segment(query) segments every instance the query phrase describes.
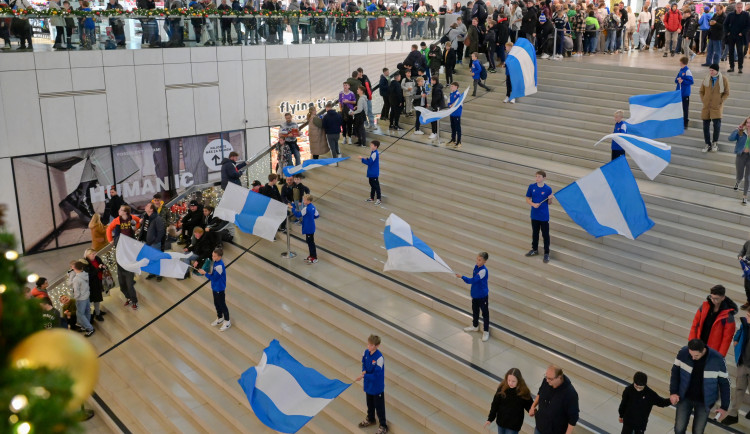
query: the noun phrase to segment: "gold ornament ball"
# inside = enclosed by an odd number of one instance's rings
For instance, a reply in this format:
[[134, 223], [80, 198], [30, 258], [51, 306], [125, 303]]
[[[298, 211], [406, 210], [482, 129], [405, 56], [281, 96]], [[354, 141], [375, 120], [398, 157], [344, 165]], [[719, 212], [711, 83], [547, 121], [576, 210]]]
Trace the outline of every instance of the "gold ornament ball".
[[81, 335], [73, 331], [62, 329], [51, 329], [37, 332], [29, 336], [18, 344], [12, 351], [10, 356], [11, 366], [18, 368], [45, 368], [66, 370], [74, 382], [72, 389], [73, 396], [68, 407], [70, 411], [78, 410], [85, 400], [91, 395], [97, 382], [99, 373], [99, 361], [94, 347]]

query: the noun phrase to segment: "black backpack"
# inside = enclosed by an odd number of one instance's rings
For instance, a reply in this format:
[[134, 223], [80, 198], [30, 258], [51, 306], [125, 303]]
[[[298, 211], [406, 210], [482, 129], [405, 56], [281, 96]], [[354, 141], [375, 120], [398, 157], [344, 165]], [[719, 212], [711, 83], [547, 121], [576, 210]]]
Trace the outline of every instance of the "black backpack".
[[486, 6], [482, 1], [482, 3], [476, 2], [472, 10], [472, 18], [478, 18], [478, 19], [480, 23], [486, 21], [488, 14]]

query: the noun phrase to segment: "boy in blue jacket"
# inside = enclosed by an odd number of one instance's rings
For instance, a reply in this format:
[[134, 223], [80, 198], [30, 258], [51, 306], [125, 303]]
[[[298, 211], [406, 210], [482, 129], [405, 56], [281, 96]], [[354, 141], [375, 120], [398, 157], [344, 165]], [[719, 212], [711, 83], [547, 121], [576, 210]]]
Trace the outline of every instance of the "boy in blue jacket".
[[478, 52], [471, 53], [471, 58], [472, 62], [471, 67], [472, 77], [474, 81], [474, 84], [472, 96], [476, 96], [477, 85], [483, 88], [488, 92], [492, 90], [482, 82], [481, 77], [482, 66], [478, 58]]
[[213, 326], [221, 325], [219, 331], [224, 331], [231, 327], [229, 312], [225, 300], [226, 280], [226, 267], [223, 261], [223, 249], [219, 247], [213, 250], [212, 257], [214, 263], [211, 271], [207, 272], [203, 269], [199, 269], [198, 272], [203, 275], [211, 282], [211, 286], [214, 304], [217, 312], [217, 319], [210, 324]]
[[688, 129], [688, 118], [689, 100], [691, 92], [691, 87], [694, 83], [694, 79], [692, 73], [687, 65], [689, 60], [686, 56], [680, 58], [680, 69], [675, 80], [676, 86], [676, 90], [681, 90], [683, 112], [684, 124], [684, 128]]
[[367, 175], [371, 189], [370, 196], [367, 200], [367, 202], [374, 202], [376, 206], [381, 204], [381, 191], [379, 181], [379, 150], [380, 143], [377, 139], [370, 142], [371, 153], [369, 157], [361, 157], [361, 162], [368, 166], [367, 171]]
[[297, 211], [295, 203], [290, 204], [289, 207], [292, 211], [293, 215], [302, 219], [302, 234], [304, 234], [309, 248], [309, 256], [304, 260], [307, 262], [312, 264], [318, 262], [314, 237], [315, 229], [316, 231], [315, 220], [320, 216], [316, 208], [312, 203], [313, 199], [312, 195], [308, 193], [303, 195], [303, 208]]
[[384, 434], [388, 432], [386, 420], [384, 397], [384, 359], [378, 348], [381, 342], [379, 336], [371, 334], [368, 338], [368, 344], [362, 358], [362, 373], [354, 380], [357, 381], [364, 379], [364, 390], [366, 394], [367, 410], [367, 418], [357, 425], [362, 428], [375, 424], [375, 418], [376, 412], [379, 423], [379, 428], [376, 434]]
[[480, 308], [481, 309], [483, 320], [483, 332], [482, 341], [485, 342], [489, 340], [489, 326], [488, 291], [488, 271], [485, 264], [488, 259], [488, 252], [480, 252], [477, 257], [475, 268], [474, 266], [472, 277], [466, 277], [456, 273], [456, 277], [460, 278], [466, 283], [471, 285], [472, 309], [472, 325], [463, 329], [467, 332], [479, 331], [478, 321]]
[[[446, 146], [454, 145], [456, 149], [461, 148], [461, 123], [462, 107], [458, 107], [450, 116], [451, 134], [451, 139]], [[457, 81], [450, 84], [449, 107], [453, 107], [453, 105], [457, 103], [461, 95], [458, 90], [460, 85]]]
[[[623, 120], [624, 116], [624, 112], [621, 110], [617, 110], [614, 114], [615, 125], [614, 126], [613, 133], [627, 133], [627, 124]], [[625, 155], [625, 151], [619, 144], [612, 140], [611, 145], [611, 161], [617, 158], [620, 156]]]

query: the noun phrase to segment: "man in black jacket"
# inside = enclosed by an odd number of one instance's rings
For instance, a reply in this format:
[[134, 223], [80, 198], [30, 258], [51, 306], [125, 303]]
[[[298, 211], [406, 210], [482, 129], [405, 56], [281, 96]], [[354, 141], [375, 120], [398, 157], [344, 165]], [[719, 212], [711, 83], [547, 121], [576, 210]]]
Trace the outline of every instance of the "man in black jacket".
[[723, 26], [726, 16], [724, 13], [724, 8], [720, 3], [715, 6], [715, 13], [709, 22], [710, 28], [709, 26], [708, 36], [709, 42], [706, 60], [706, 62], [700, 66], [709, 66], [712, 64], [718, 64], [722, 53], [722, 42], [724, 38], [724, 26]]
[[226, 187], [229, 182], [241, 186], [240, 178], [242, 174], [242, 170], [247, 164], [246, 160], [238, 164], [236, 163], [239, 158], [239, 154], [233, 151], [229, 153], [229, 157], [224, 159], [221, 164], [221, 185], [222, 189], [226, 189]]
[[726, 72], [734, 72], [735, 54], [737, 57], [738, 73], [742, 73], [744, 52], [745, 52], [746, 36], [750, 26], [750, 15], [740, 7], [735, 9], [727, 15], [723, 25], [726, 34], [729, 57], [730, 69]]
[[206, 232], [201, 228], [197, 227], [194, 232], [195, 237], [193, 242], [183, 250], [187, 253], [188, 252], [193, 253], [188, 260], [189, 264], [196, 268], [201, 268], [206, 259], [211, 259], [213, 250], [222, 242], [219, 234], [215, 232]]
[[527, 39], [535, 45], [536, 32], [536, 28], [538, 23], [538, 14], [533, 1], [527, 0], [527, 7], [522, 17], [522, 22], [520, 30], [522, 37]]
[[400, 73], [396, 73], [389, 86], [389, 101], [391, 108], [389, 130], [403, 131], [399, 124], [400, 115], [404, 105], [404, 99], [403, 90], [401, 86], [401, 77]]
[[568, 378], [563, 374], [563, 370], [559, 366], [551, 365], [547, 369], [545, 377], [540, 387], [536, 398], [529, 411], [529, 416], [536, 417], [536, 432], [543, 434], [572, 433], [579, 418], [579, 410], [578, 395]]
[[118, 214], [121, 207], [126, 204], [123, 198], [119, 195], [117, 191], [116, 186], [112, 185], [110, 189], [110, 198], [107, 204], [106, 203], [104, 214], [102, 218], [102, 223], [107, 224], [113, 220], [118, 217]]
[[383, 68], [382, 73], [379, 80], [379, 92], [383, 101], [383, 105], [380, 120], [384, 121], [389, 119], [390, 108], [389, 95], [389, 77], [390, 73], [388, 68]]
[[[148, 203], [145, 208], [146, 215], [141, 232], [140, 240], [144, 242], [149, 246], [163, 252], [163, 243], [166, 238], [166, 224], [163, 218], [158, 213], [156, 207], [153, 203]], [[158, 276], [151, 274], [145, 279], [149, 280], [155, 277], [159, 283], [162, 279], [162, 276]]]
[[[432, 92], [431, 93], [430, 109], [434, 111], [442, 110], [446, 106], [443, 89], [443, 85], [439, 83], [437, 74], [431, 77]], [[432, 133], [429, 137], [429, 139], [434, 139], [438, 137], [437, 121], [431, 123], [431, 129]]]
[[189, 203], [188, 212], [181, 218], [181, 231], [178, 243], [182, 245], [189, 244], [194, 228], [201, 226], [203, 219], [203, 206], [195, 200], [193, 200]]

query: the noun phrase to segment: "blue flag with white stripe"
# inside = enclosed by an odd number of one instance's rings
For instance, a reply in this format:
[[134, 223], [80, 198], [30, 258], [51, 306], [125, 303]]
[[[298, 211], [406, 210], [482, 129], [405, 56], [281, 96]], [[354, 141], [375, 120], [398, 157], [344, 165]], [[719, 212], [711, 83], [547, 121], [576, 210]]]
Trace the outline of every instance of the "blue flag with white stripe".
[[633, 240], [654, 226], [654, 222], [648, 218], [646, 207], [635, 179], [624, 155], [614, 160], [557, 192], [554, 196], [572, 219], [590, 234], [596, 237], [619, 234]]
[[684, 133], [684, 121], [682, 107], [682, 98], [680, 90], [676, 90], [652, 95], [637, 95], [629, 98], [630, 110], [631, 117], [624, 122], [628, 125], [627, 131], [632, 135], [654, 139], [680, 135]]
[[414, 272], [445, 272], [454, 273], [451, 269], [428, 245], [414, 235], [409, 224], [395, 214], [391, 214], [387, 219], [384, 234], [384, 241], [387, 252], [388, 258], [383, 271], [392, 270]]
[[335, 379], [329, 379], [315, 370], [304, 366], [290, 355], [275, 338], [265, 350], [258, 366], [250, 368], [242, 374], [238, 382], [245, 393], [255, 414], [267, 426], [282, 433], [295, 433], [307, 423], [335, 398], [351, 385]]
[[605, 136], [595, 144], [595, 146], [602, 142], [609, 139], [621, 146], [645, 174], [652, 180], [671, 162], [671, 146], [661, 142], [642, 137], [638, 137], [630, 134], [614, 133]]
[[537, 92], [537, 73], [536, 52], [534, 46], [526, 38], [518, 38], [515, 44], [509, 53], [506, 60], [506, 66], [508, 74], [506, 78], [511, 80], [512, 89], [509, 98], [514, 99], [530, 95]]
[[125, 235], [120, 235], [118, 239], [116, 250], [116, 259], [118, 264], [124, 269], [130, 271], [139, 275], [143, 272], [165, 277], [182, 278], [186, 273], [188, 269], [188, 264], [180, 260], [187, 258], [191, 255], [188, 254], [173, 252], [163, 252]]
[[467, 95], [468, 95], [469, 87], [467, 88], [452, 105], [451, 107], [437, 111], [433, 111], [423, 107], [414, 107], [414, 109], [420, 113], [419, 121], [422, 126], [449, 116], [461, 107]]
[[311, 170], [315, 168], [331, 165], [349, 159], [349, 157], [342, 158], [318, 159], [312, 159], [304, 161], [302, 164], [295, 166], [288, 166], [284, 167], [283, 172], [286, 177], [288, 177]]
[[219, 203], [214, 212], [214, 216], [233, 223], [243, 232], [252, 234], [268, 240], [272, 242], [281, 223], [287, 216], [287, 206], [281, 202], [229, 182]]

